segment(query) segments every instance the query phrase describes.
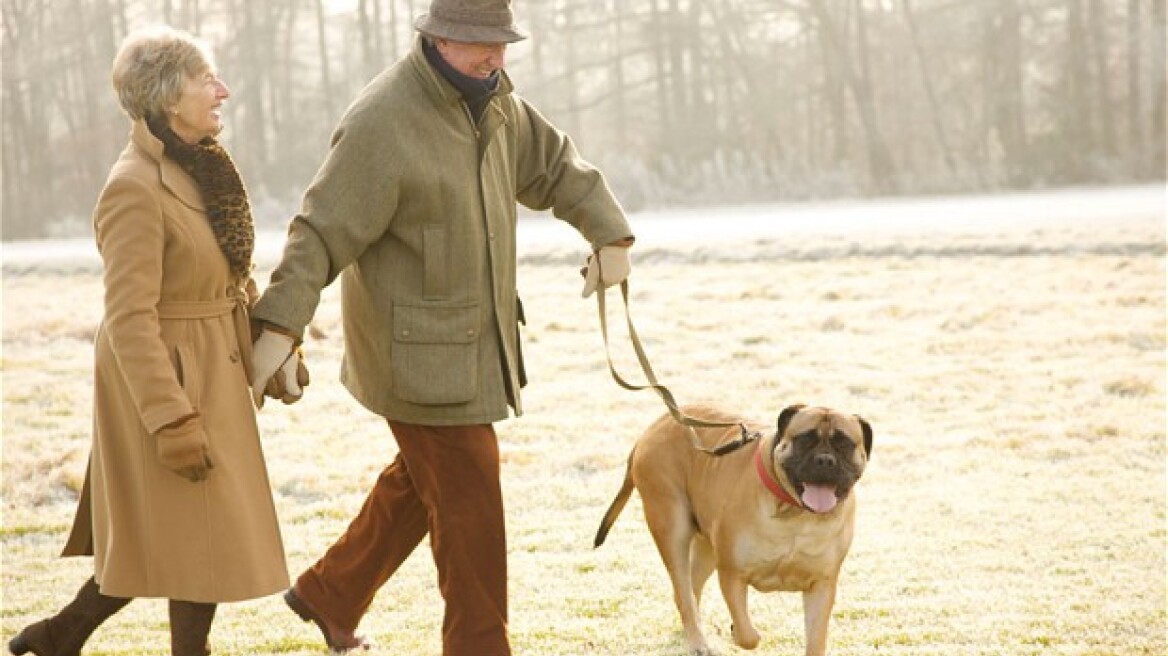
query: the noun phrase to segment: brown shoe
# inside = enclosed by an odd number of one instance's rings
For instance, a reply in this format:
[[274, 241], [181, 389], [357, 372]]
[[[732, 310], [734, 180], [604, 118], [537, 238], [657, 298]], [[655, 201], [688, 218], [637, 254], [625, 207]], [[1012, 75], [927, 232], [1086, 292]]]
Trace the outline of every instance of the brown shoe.
[[317, 626], [330, 650], [335, 653], [342, 654], [355, 649], [370, 649], [370, 644], [364, 637], [351, 634], [343, 635], [340, 631], [332, 630], [324, 618], [301, 598], [292, 587], [287, 590], [283, 596], [286, 603], [304, 622], [312, 622]]
[[37, 656], [78, 656], [83, 645], [97, 627], [128, 603], [130, 599], [106, 596], [101, 593], [94, 579], [90, 577], [81, 588], [74, 599], [55, 616], [27, 626], [7, 644], [9, 653], [20, 656], [31, 652]]
[[38, 656], [45, 656], [52, 655], [57, 653], [51, 640], [48, 636], [49, 619], [45, 619], [25, 627], [22, 631], [10, 640], [7, 648], [12, 655], [21, 656], [30, 652]]

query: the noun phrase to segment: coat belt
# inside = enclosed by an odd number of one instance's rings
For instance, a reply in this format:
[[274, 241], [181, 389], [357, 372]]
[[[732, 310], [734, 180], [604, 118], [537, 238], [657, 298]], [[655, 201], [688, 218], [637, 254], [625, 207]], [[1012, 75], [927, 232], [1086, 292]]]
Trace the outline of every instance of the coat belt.
[[247, 380], [250, 385], [253, 369], [252, 346], [248, 306], [246, 296], [228, 297], [206, 301], [163, 301], [158, 304], [157, 311], [160, 319], [205, 319], [231, 314], [234, 326], [239, 355], [243, 364]]

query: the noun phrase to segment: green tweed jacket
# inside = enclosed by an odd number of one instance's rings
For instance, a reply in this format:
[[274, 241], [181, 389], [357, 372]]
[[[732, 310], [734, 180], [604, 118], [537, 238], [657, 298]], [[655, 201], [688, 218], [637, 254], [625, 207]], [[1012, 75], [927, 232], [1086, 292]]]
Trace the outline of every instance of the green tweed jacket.
[[344, 350], [341, 379], [353, 396], [372, 412], [400, 421], [431, 425], [458, 425], [494, 422], [522, 412], [520, 389], [524, 381], [519, 339], [519, 304], [516, 279], [517, 204], [551, 212], [574, 227], [595, 248], [632, 236], [626, 217], [600, 172], [580, 157], [570, 139], [515, 93], [506, 75], [478, 125], [474, 125], [458, 91], [427, 63], [419, 36], [410, 54], [373, 80], [348, 109], [334, 133], [329, 154], [304, 197], [300, 213], [292, 219], [283, 255], [252, 315], [301, 335], [319, 304], [321, 291], [339, 275], [342, 279]]

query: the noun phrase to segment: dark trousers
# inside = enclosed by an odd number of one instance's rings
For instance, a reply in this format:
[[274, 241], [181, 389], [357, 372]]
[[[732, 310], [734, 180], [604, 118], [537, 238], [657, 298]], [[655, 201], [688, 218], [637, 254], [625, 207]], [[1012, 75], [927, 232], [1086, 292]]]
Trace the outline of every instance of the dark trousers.
[[445, 608], [443, 636], [443, 656], [507, 656], [511, 654], [507, 634], [507, 574], [505, 530], [497, 439], [493, 426], [423, 426], [389, 420], [400, 454], [382, 473], [347, 530], [314, 565], [300, 576], [295, 586], [301, 598], [340, 629], [354, 631], [378, 591], [428, 533]]

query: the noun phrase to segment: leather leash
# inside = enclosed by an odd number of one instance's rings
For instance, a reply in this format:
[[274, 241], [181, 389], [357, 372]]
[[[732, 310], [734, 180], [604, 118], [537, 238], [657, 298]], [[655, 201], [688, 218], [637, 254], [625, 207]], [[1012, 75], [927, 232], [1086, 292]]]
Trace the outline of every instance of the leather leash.
[[[687, 428], [693, 448], [713, 456], [721, 456], [732, 452], [761, 437], [759, 433], [749, 431], [743, 422], [720, 422], [691, 417], [681, 411], [671, 391], [659, 383], [639, 338], [629, 310], [629, 289], [627, 279], [620, 283], [620, 287], [629, 337], [643, 372], [649, 384], [645, 385], [635, 385], [628, 382], [617, 372], [611, 356], [608, 333], [605, 294], [605, 288], [602, 282], [597, 285], [597, 296], [600, 327], [603, 339], [608, 367], [613, 378], [621, 387], [633, 391], [653, 389], [663, 401], [674, 420]], [[706, 427], [717, 428], [739, 426], [741, 433], [740, 437], [732, 441], [713, 448], [706, 447], [701, 444], [694, 427]], [[602, 271], [598, 271], [598, 275], [602, 275]]]

